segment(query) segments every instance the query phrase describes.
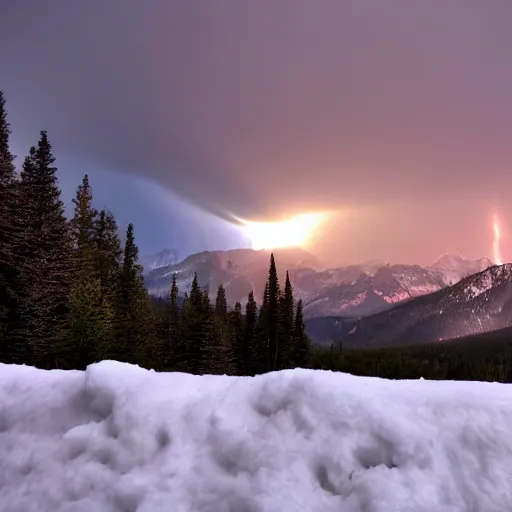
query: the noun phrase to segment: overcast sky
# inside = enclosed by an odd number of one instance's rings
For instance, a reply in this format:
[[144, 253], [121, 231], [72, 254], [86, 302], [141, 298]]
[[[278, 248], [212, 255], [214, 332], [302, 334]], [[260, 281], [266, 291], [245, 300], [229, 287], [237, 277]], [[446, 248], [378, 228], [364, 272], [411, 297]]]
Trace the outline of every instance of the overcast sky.
[[[244, 243], [225, 221], [200, 213], [201, 209], [228, 220], [231, 214], [252, 219], [272, 219], [305, 211], [333, 209], [340, 215], [315, 243], [316, 254], [330, 262], [351, 262], [374, 258], [427, 264], [447, 250], [473, 257], [492, 256], [491, 215], [497, 210], [505, 231], [503, 254], [512, 258], [512, 239], [506, 229], [512, 222], [512, 4], [509, 0], [313, 0], [86, 0], [3, 0], [0, 21], [0, 86], [6, 93], [16, 152], [23, 154], [42, 128], [47, 129], [60, 163], [62, 186], [69, 197], [84, 172], [90, 172], [102, 202], [111, 205], [123, 222], [133, 221], [139, 229], [142, 253], [172, 245], [183, 251], [229, 247]], [[178, 196], [196, 206], [184, 207]]]

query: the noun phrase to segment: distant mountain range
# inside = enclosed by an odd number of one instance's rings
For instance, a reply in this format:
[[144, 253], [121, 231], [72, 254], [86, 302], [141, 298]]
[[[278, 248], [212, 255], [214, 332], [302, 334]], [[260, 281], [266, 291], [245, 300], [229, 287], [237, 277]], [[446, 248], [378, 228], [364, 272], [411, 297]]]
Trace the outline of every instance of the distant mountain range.
[[499, 266], [493, 266], [483, 271], [465, 278], [453, 285], [430, 294], [407, 301], [383, 312], [362, 318], [354, 323], [351, 331], [332, 330], [332, 334], [342, 339], [345, 346], [360, 347], [371, 347], [434, 342], [502, 329], [512, 326], [512, 263]]
[[[296, 298], [303, 298], [305, 316], [308, 320], [317, 317], [362, 317], [386, 310], [401, 302], [440, 290], [466, 276], [480, 271], [492, 264], [489, 259], [470, 260], [454, 255], [445, 255], [428, 268], [415, 265], [392, 265], [384, 262], [372, 261], [361, 264], [328, 269], [316, 258], [306, 251], [294, 248], [273, 250], [280, 277], [284, 281], [285, 271], [289, 271]], [[210, 296], [214, 298], [218, 285], [223, 284], [226, 289], [227, 300], [231, 305], [238, 301], [245, 303], [249, 290], [254, 290], [257, 300], [261, 301], [268, 271], [270, 251], [246, 249], [227, 251], [214, 251], [195, 254], [178, 263], [175, 251], [168, 250], [142, 260], [145, 267], [145, 281], [150, 294], [156, 297], [166, 297], [174, 273], [181, 293], [188, 291], [195, 272], [197, 272], [200, 285], [209, 289]]]

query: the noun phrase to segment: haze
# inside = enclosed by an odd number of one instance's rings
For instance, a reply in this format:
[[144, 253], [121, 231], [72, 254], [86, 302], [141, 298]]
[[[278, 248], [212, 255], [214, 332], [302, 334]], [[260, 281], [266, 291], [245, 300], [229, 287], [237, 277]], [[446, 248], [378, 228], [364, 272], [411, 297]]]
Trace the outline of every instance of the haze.
[[[497, 212], [501, 225], [501, 254], [507, 262], [512, 248], [507, 226], [511, 218], [512, 114], [512, 5], [509, 1], [331, 0], [182, 0], [121, 0], [74, 2], [67, 0], [9, 0], [2, 5], [0, 20], [0, 87], [5, 90], [16, 147], [26, 152], [40, 129], [46, 128], [67, 173], [63, 180], [69, 195], [87, 169], [150, 181], [170, 192], [169, 201], [187, 201], [214, 218], [218, 236], [189, 243], [186, 249], [211, 249], [248, 242], [231, 234], [229, 224], [233, 216], [255, 221], [289, 218], [300, 213], [333, 210], [339, 213], [313, 240], [310, 249], [327, 263], [347, 263], [376, 258], [399, 262], [430, 263], [443, 252], [456, 252], [474, 258], [493, 255], [493, 215]], [[135, 207], [120, 188], [102, 195], [110, 203], [109, 195], [126, 218], [150, 229], [164, 222], [167, 230], [195, 233], [202, 221], [198, 215], [181, 215], [178, 229], [171, 219]], [[145, 235], [146, 248], [166, 244], [160, 227]], [[141, 201], [155, 201], [149, 193]]]

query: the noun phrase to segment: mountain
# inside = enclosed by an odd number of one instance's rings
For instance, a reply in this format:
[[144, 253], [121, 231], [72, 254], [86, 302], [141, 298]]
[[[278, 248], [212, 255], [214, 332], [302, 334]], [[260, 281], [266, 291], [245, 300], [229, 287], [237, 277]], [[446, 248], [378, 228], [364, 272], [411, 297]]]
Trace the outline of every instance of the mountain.
[[493, 265], [493, 262], [487, 258], [483, 258], [476, 260], [467, 259], [459, 255], [449, 254], [443, 254], [435, 263], [430, 266], [430, 268], [441, 272], [446, 283], [447, 284], [453, 284], [465, 277], [482, 271]]
[[305, 313], [308, 317], [327, 316], [363, 316], [392, 307], [396, 303], [435, 291], [445, 286], [445, 282], [441, 273], [415, 265], [388, 265], [375, 269], [372, 274], [363, 266], [349, 266], [317, 273], [313, 276], [309, 276], [309, 281], [305, 280], [305, 272], [296, 272], [291, 274], [293, 287], [298, 296], [303, 298], [305, 302]]
[[157, 253], [141, 258], [140, 263], [143, 267], [144, 271], [144, 276], [148, 274], [152, 271], [156, 269], [176, 264], [178, 261], [178, 252], [173, 249], [165, 249]]
[[512, 325], [512, 263], [499, 266], [493, 266], [483, 271], [465, 278], [454, 285], [442, 289], [438, 291], [403, 303], [385, 311], [360, 319], [352, 330], [343, 340], [345, 346], [360, 347], [369, 347], [433, 342], [506, 328]]
[[[225, 286], [228, 303], [233, 304], [238, 301], [245, 303], [250, 290], [254, 291], [257, 300], [261, 301], [264, 287], [268, 274], [270, 251], [265, 250], [238, 249], [226, 251], [207, 251], [195, 254], [188, 257], [180, 263], [158, 268], [148, 273], [145, 277], [145, 282], [150, 294], [157, 297], [165, 297], [169, 292], [170, 283], [175, 273], [181, 294], [189, 290], [195, 272], [197, 272], [200, 286], [208, 289], [212, 298], [216, 295], [218, 284]], [[292, 249], [278, 249], [273, 251], [278, 265], [279, 277], [284, 282], [286, 269], [292, 272], [296, 269], [300, 269], [305, 272], [315, 272], [323, 268], [321, 262], [307, 252], [298, 248]]]
[[[472, 261], [456, 256], [445, 255], [429, 268], [416, 265], [395, 265], [375, 260], [356, 265], [327, 269], [313, 256], [301, 248], [279, 249], [274, 251], [280, 279], [284, 281], [285, 271], [289, 271], [296, 297], [304, 300], [304, 317], [309, 318], [330, 316], [359, 317], [386, 310], [403, 301], [434, 292], [458, 280], [473, 269], [480, 270], [487, 260]], [[208, 251], [189, 256], [183, 262], [167, 265], [160, 265], [145, 273], [145, 282], [151, 295], [158, 297], [167, 297], [173, 273], [177, 275], [177, 282], [182, 294], [189, 289], [194, 273], [197, 272], [200, 285], [209, 289], [211, 297], [215, 296], [218, 285], [223, 284], [226, 289], [227, 300], [231, 305], [238, 301], [244, 304], [251, 289], [255, 291], [256, 300], [261, 301], [268, 271], [270, 252], [264, 250], [239, 249], [228, 251]]]

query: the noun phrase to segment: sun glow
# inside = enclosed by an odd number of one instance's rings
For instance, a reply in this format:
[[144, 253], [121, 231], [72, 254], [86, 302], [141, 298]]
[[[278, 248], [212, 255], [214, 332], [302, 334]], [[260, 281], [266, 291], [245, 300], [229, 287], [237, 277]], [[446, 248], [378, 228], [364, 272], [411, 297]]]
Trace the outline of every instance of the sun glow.
[[285, 221], [279, 222], [256, 222], [239, 219], [241, 223], [244, 227], [244, 231], [252, 243], [252, 248], [256, 250], [281, 248], [290, 247], [301, 247], [305, 245], [315, 232], [327, 218], [327, 214], [323, 213], [306, 213], [299, 214]]
[[503, 265], [503, 259], [501, 253], [500, 245], [500, 241], [501, 235], [499, 222], [497, 217], [495, 214], [493, 221], [493, 229], [494, 233], [493, 246], [493, 253], [494, 263], [497, 265]]

